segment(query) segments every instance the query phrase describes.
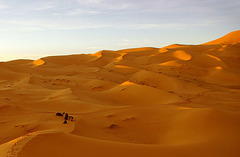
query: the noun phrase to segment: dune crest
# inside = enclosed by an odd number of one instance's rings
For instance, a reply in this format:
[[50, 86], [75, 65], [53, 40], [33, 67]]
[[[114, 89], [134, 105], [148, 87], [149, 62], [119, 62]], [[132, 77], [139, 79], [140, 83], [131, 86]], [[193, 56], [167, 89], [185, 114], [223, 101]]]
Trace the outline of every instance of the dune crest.
[[43, 64], [46, 62], [41, 59], [39, 59], [34, 61], [33, 62], [33, 67], [35, 67], [43, 65]]
[[[154, 157], [158, 156], [165, 157], [216, 157], [239, 157], [240, 137], [240, 69], [239, 54], [240, 50], [239, 39], [239, 30], [216, 40], [200, 45], [185, 45], [175, 44], [160, 48], [149, 47], [128, 49], [116, 51], [103, 50], [93, 54], [87, 54], [45, 57], [35, 61], [29, 60], [18, 60], [0, 63], [0, 157], [12, 156], [25, 157], [54, 157], [74, 157], [78, 156], [91, 157], [136, 157]], [[56, 116], [57, 112], [67, 112], [74, 120], [67, 120], [67, 124], [63, 124], [64, 116]]]
[[182, 60], [189, 60], [193, 57], [191, 55], [185, 52], [180, 50], [181, 51], [177, 51], [173, 53], [173, 56]]
[[121, 86], [126, 86], [133, 85], [137, 85], [135, 84], [134, 83], [129, 81], [126, 81], [122, 83]]
[[212, 45], [223, 44], [227, 45], [228, 44], [235, 44], [240, 43], [240, 30], [236, 31], [235, 31], [228, 34], [218, 39], [202, 44], [205, 45]]

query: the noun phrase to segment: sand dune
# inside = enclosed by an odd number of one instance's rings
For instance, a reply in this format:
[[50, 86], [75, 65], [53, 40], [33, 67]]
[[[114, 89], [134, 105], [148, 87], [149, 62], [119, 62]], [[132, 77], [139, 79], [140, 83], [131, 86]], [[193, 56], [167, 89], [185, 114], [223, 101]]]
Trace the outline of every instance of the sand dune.
[[[120, 157], [153, 157], [157, 156], [168, 157], [190, 157], [194, 156], [201, 157], [240, 157], [240, 135], [240, 64], [239, 60], [240, 42], [239, 30], [215, 40], [199, 45], [185, 45], [175, 44], [160, 48], [138, 48], [115, 51], [105, 50], [92, 54], [47, 57], [36, 60], [18, 60], [0, 63], [0, 157], [10, 156], [27, 157], [43, 157], [64, 156], [75, 157], [79, 156], [90, 157], [102, 156], [107, 157], [113, 156]], [[73, 121], [68, 120], [68, 124], [63, 124], [63, 117], [55, 116], [56, 112], [65, 112], [74, 117]]]
[[240, 43], [240, 30], [236, 31], [235, 31], [228, 34], [218, 39], [205, 43], [204, 45], [208, 45], [223, 44], [235, 44]]

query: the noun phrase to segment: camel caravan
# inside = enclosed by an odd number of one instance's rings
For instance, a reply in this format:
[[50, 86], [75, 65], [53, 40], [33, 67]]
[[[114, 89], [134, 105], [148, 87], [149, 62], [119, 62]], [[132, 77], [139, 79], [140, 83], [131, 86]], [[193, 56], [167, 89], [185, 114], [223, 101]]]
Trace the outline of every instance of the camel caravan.
[[61, 116], [65, 118], [63, 119], [65, 119], [63, 123], [66, 124], [67, 124], [67, 120], [73, 121], [73, 116], [69, 116], [68, 113], [62, 112], [64, 113], [58, 112], [57, 111], [56, 116]]

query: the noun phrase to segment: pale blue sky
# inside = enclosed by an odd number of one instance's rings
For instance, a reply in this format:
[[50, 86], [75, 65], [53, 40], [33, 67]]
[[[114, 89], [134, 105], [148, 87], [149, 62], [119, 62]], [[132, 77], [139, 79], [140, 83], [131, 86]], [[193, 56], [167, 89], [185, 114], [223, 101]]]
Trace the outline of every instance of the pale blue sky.
[[125, 48], [144, 47], [161, 47], [175, 43], [190, 44], [198, 44], [212, 40], [222, 36], [232, 31], [240, 29], [240, 0], [141, 0], [0, 0], [0, 61], [22, 58], [27, 58], [36, 59], [44, 56], [86, 53], [92, 53], [104, 49], [116, 50]]

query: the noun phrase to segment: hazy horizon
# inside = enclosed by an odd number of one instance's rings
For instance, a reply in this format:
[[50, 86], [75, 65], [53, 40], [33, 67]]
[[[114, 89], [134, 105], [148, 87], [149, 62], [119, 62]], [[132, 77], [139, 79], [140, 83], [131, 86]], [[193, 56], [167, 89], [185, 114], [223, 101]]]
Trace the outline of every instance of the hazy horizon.
[[216, 39], [240, 28], [240, 9], [239, 11], [240, 2], [236, 0], [225, 1], [221, 0], [206, 0], [202, 1], [192, 0], [174, 0], [170, 1], [164, 0], [154, 0], [150, 1], [144, 0], [119, 1], [113, 0], [71, 0], [67, 1], [61, 0], [53, 0], [49, 1], [45, 0], [40, 1], [26, 0], [19, 1], [15, 0], [10, 1], [4, 0], [0, 0], [0, 34], [0, 61], [4, 61], [16, 59], [35, 59], [46, 56], [75, 54], [88, 53], [94, 53], [100, 50], [115, 50], [140, 47], [161, 47], [172, 44], [199, 44]]

